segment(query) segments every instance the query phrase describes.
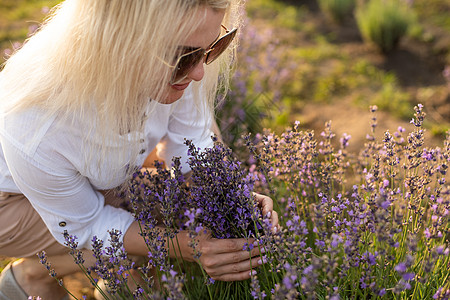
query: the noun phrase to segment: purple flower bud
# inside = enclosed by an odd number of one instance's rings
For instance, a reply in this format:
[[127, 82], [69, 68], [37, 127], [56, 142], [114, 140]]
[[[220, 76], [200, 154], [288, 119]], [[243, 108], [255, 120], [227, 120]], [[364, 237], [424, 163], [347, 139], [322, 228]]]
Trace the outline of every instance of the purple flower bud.
[[408, 281], [413, 280], [415, 276], [415, 274], [413, 273], [406, 273], [402, 275], [403, 280]]
[[443, 288], [441, 287], [440, 287], [433, 296], [433, 299], [439, 299], [441, 292]]
[[400, 273], [404, 273], [405, 272], [407, 268], [406, 269], [406, 264], [403, 262], [399, 263], [397, 266], [396, 265], [394, 269], [398, 272]]
[[445, 247], [444, 245], [441, 245], [437, 247], [436, 246], [435, 250], [437, 254], [442, 255], [444, 253]]
[[391, 204], [391, 202], [387, 200], [383, 202], [382, 201], [381, 206], [384, 210], [385, 209], [389, 208], [389, 207]]
[[315, 268], [311, 265], [307, 266], [303, 271], [303, 272], [306, 276], [307, 275], [311, 273], [314, 269]]

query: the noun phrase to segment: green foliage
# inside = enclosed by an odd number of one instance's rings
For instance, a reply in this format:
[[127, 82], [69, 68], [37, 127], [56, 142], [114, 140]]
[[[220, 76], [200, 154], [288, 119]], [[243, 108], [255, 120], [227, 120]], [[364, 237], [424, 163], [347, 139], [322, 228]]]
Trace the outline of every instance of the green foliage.
[[1, 19], [9, 22], [16, 21], [20, 21], [32, 19], [35, 21], [41, 21], [43, 16], [42, 9], [45, 7], [52, 7], [56, 5], [62, 1], [60, 0], [20, 0], [16, 1], [8, 0], [2, 0], [0, 3], [0, 13]]
[[381, 70], [368, 62], [367, 60], [362, 59], [356, 61], [352, 67], [352, 71], [358, 75], [361, 84], [368, 85], [369, 82], [374, 83], [384, 84], [388, 84], [397, 83], [397, 79], [394, 73]]
[[28, 30], [25, 28], [18, 28], [13, 30], [7, 31], [0, 31], [0, 43], [5, 43], [8, 47], [7, 43], [11, 43], [13, 41], [18, 41], [22, 40], [27, 36]]
[[382, 86], [382, 90], [377, 93], [372, 101], [372, 103], [378, 106], [381, 110], [390, 111], [394, 115], [404, 119], [411, 119], [411, 114], [410, 110], [411, 104], [409, 100], [412, 97], [408, 93], [400, 91], [394, 84], [386, 84]]
[[417, 13], [420, 20], [423, 20], [440, 27], [450, 32], [450, 19], [448, 13], [450, 10], [450, 1], [434, 0], [415, 0], [413, 5], [414, 9]]
[[397, 78], [393, 72], [386, 72], [377, 68], [364, 60], [358, 60], [352, 67], [356, 81], [356, 86], [367, 89], [362, 95], [356, 97], [355, 102], [362, 107], [367, 107], [367, 105], [377, 105], [380, 110], [388, 111], [393, 115], [402, 119], [409, 120], [411, 117], [410, 108], [412, 104], [411, 101], [412, 97], [409, 93], [402, 90], [398, 83]]
[[12, 260], [12, 258], [9, 258], [0, 256], [0, 273]]
[[253, 17], [269, 20], [276, 27], [283, 28], [287, 28], [296, 30], [300, 30], [303, 25], [302, 18], [307, 12], [303, 7], [299, 7], [288, 5], [272, 0], [253, 0], [247, 2], [246, 9], [248, 15]]
[[259, 17], [272, 17], [277, 14], [277, 12], [285, 8], [285, 5], [276, 1], [270, 0], [254, 0], [252, 1], [248, 1], [246, 5], [246, 10], [249, 15], [253, 15], [258, 14]]
[[445, 137], [446, 134], [449, 129], [448, 130], [448, 125], [444, 124], [434, 124], [430, 126], [431, 128], [431, 133], [435, 136]]
[[326, 101], [330, 102], [334, 96], [338, 96], [345, 93], [349, 91], [347, 84], [348, 75], [346, 73], [346, 66], [341, 63], [337, 63], [335, 67], [330, 70], [324, 75], [319, 77], [316, 83], [314, 95], [314, 100], [319, 101]]
[[4, 58], [3, 51], [9, 49], [7, 52], [11, 53], [17, 46], [13, 44], [22, 43], [27, 38], [29, 33], [35, 30], [38, 25], [42, 22], [49, 8], [52, 7], [61, 2], [61, 0], [0, 0], [0, 65], [8, 55]]
[[319, 5], [322, 11], [326, 14], [331, 17], [332, 20], [338, 23], [342, 23], [353, 11], [355, 7], [355, 0], [319, 0]]
[[415, 19], [413, 11], [401, 0], [368, 0], [368, 2], [359, 5], [356, 10], [356, 18], [359, 29], [362, 35], [365, 40], [374, 44], [384, 53], [387, 53], [395, 49], [400, 41], [408, 32], [409, 27], [413, 24]]
[[296, 29], [300, 29], [301, 20], [300, 19], [299, 10], [294, 7], [290, 6], [289, 6], [284, 9], [280, 11], [275, 20], [275, 22], [280, 25], [279, 26], [287, 28]]

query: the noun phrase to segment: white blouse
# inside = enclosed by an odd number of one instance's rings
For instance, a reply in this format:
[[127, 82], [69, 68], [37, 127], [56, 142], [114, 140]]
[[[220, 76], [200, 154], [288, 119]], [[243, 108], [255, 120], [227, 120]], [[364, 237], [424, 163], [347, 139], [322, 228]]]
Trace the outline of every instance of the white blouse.
[[[98, 153], [91, 156], [92, 161], [101, 161], [101, 165], [85, 166], [86, 156], [81, 150], [84, 136], [92, 124], [83, 123], [61, 127], [56, 125], [56, 118], [44, 122], [40, 121], [41, 112], [37, 110], [30, 110], [19, 114], [9, 115], [0, 118], [0, 191], [24, 194], [42, 218], [51, 233], [59, 243], [64, 244], [63, 233], [66, 229], [69, 234], [76, 236], [80, 248], [92, 249], [91, 241], [94, 236], [104, 241], [105, 246], [109, 246], [107, 230], [118, 229], [124, 234], [134, 219], [130, 212], [104, 204], [104, 196], [98, 191], [117, 187], [126, 180], [125, 172], [131, 157], [122, 154], [127, 152], [115, 145], [108, 147], [107, 155], [101, 160], [97, 159], [103, 154]], [[158, 155], [165, 160], [166, 164], [170, 166], [172, 157], [177, 156], [182, 157], [182, 172], [188, 172], [187, 157], [187, 147], [184, 143], [184, 139], [191, 139], [198, 148], [212, 147], [211, 130], [212, 115], [204, 110], [199, 110], [194, 103], [192, 90], [188, 88], [181, 99], [172, 104], [161, 104], [149, 101], [148, 117], [145, 122], [145, 130], [140, 139], [142, 148], [136, 161], [138, 166], [142, 166], [145, 159], [152, 150], [158, 146]], [[98, 139], [87, 142], [98, 142]]]

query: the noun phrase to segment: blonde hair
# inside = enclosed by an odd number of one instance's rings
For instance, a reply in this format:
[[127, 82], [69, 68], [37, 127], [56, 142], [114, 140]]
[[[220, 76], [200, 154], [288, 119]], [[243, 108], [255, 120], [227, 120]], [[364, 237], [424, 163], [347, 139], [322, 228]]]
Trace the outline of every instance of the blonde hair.
[[[19, 111], [32, 107], [37, 107], [45, 111], [47, 118], [57, 115], [62, 121], [79, 120], [88, 120], [96, 125], [91, 127], [100, 140], [96, 145], [97, 149], [84, 149], [88, 161], [90, 151], [106, 151], [102, 145], [109, 142], [120, 142], [119, 135], [129, 133], [140, 133], [143, 129], [144, 108], [148, 105], [149, 97], [157, 101], [161, 100], [172, 70], [161, 63], [161, 59], [168, 61], [174, 56], [177, 46], [183, 44], [183, 39], [191, 33], [200, 22], [195, 19], [196, 11], [205, 6], [217, 10], [226, 10], [224, 23], [228, 27], [237, 27], [239, 22], [238, 10], [241, 5], [239, 0], [66, 0], [56, 7], [39, 31], [26, 42], [23, 47], [8, 59], [1, 74], [3, 88], [0, 98], [2, 105], [7, 112]], [[205, 67], [205, 77], [200, 84], [193, 85], [197, 93], [202, 95], [200, 106], [206, 105], [210, 111], [214, 108], [215, 95], [218, 88], [227, 89], [236, 44], [232, 46], [217, 62]]]

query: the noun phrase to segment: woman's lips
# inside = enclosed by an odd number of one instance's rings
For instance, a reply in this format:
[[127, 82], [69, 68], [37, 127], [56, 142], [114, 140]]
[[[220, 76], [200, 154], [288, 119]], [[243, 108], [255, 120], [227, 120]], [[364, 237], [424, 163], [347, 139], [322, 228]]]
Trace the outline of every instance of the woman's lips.
[[179, 84], [171, 85], [172, 88], [177, 90], [181, 90], [180, 91], [185, 89], [189, 86], [190, 82], [183, 84]]

